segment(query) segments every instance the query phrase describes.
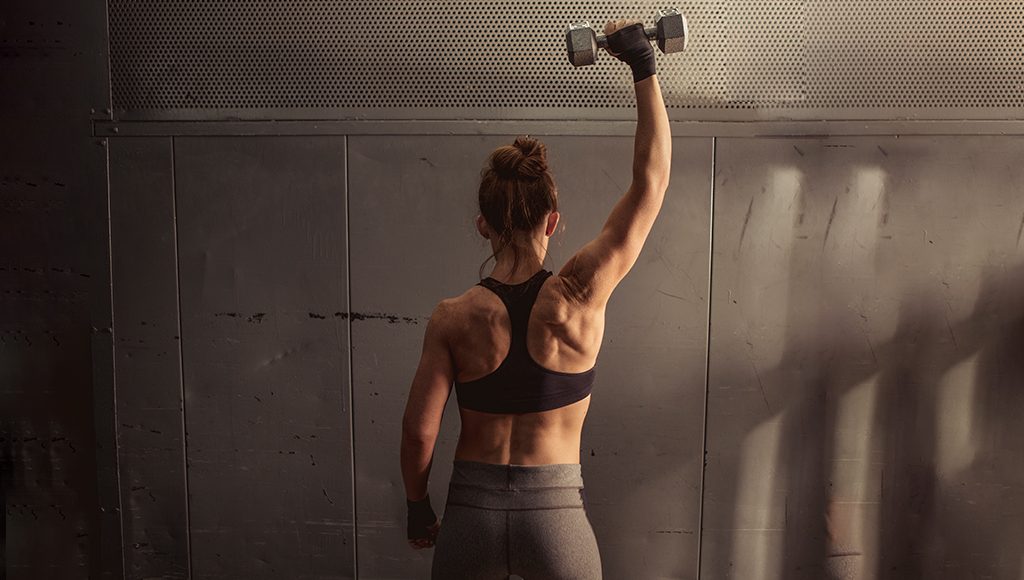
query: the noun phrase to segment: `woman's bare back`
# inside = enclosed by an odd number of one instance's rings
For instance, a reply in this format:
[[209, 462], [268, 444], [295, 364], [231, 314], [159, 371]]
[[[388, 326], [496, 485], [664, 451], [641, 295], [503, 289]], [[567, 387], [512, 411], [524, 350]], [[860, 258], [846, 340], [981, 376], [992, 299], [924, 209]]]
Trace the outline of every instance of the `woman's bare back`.
[[[589, 396], [577, 402], [551, 411], [517, 414], [500, 414], [479, 412], [459, 407], [462, 426], [454, 459], [478, 461], [488, 463], [530, 465], [579, 462], [581, 432], [590, 402]], [[570, 373], [585, 372], [595, 365], [604, 333], [604, 307], [587, 307], [576, 305], [567, 299], [563, 279], [554, 274], [543, 283], [531, 313], [527, 336], [527, 350], [537, 363], [550, 370]], [[451, 300], [450, 344], [457, 382], [466, 382], [478, 379], [496, 370], [510, 349], [511, 325], [507, 310], [499, 297], [482, 286], [475, 286], [462, 295]]]

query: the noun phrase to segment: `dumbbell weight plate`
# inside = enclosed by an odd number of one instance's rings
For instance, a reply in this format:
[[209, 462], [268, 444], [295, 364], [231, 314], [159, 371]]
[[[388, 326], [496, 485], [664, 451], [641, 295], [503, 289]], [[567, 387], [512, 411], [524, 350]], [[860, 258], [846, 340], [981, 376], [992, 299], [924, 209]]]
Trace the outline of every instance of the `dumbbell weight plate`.
[[589, 22], [584, 21], [579, 23], [569, 25], [566, 34], [567, 52], [570, 63], [575, 67], [585, 66], [593, 64], [596, 60], [598, 45], [596, 33], [591, 27]]
[[688, 26], [685, 17], [673, 7], [665, 10], [659, 10], [655, 16], [657, 35], [657, 44], [662, 53], [666, 54], [684, 51], [688, 41]]

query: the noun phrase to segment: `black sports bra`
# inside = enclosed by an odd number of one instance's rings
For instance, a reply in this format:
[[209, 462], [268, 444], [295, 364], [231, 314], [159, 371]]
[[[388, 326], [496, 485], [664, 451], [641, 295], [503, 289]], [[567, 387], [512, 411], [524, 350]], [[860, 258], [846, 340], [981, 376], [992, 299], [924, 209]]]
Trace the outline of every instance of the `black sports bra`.
[[533, 359], [527, 348], [527, 328], [531, 311], [542, 285], [553, 273], [543, 269], [526, 281], [515, 285], [503, 284], [489, 277], [478, 283], [498, 295], [508, 311], [511, 323], [511, 345], [507, 356], [496, 370], [481, 378], [463, 383], [455, 382], [458, 404], [466, 409], [494, 413], [524, 413], [551, 410], [579, 401], [589, 395], [594, 381], [596, 367], [581, 373], [565, 373], [544, 368]]

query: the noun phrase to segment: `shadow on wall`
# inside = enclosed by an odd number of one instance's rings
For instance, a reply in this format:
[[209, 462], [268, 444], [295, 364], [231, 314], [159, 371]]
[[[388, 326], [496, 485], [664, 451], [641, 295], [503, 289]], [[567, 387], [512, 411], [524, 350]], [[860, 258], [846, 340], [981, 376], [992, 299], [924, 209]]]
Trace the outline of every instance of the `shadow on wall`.
[[[906, 551], [905, 558], [935, 578], [942, 576], [952, 578], [983, 577], [1016, 579], [1024, 577], [1024, 418], [1024, 264], [1018, 264], [1009, 271], [992, 266], [987, 273], [974, 311], [961, 330], [975, 341], [976, 351], [971, 377], [975, 388], [972, 401], [967, 403], [962, 417], [967, 423], [965, 446], [973, 453], [969, 460], [949, 471], [937, 487], [929, 516], [931, 544], [928, 551]], [[944, 554], [957, 554], [971, 558], [959, 567], [945, 557], [947, 570], [940, 567]], [[933, 554], [938, 561], [930, 560], [931, 569], [918, 563]], [[910, 512], [905, 525], [911, 526], [915, 523]], [[898, 564], [901, 553], [893, 555]], [[902, 506], [893, 506], [895, 512]]]
[[[876, 578], [882, 580], [990, 578], [1021, 579], [1024, 539], [1024, 263], [1006, 267], [1013, 257], [994, 255], [985, 240], [996, 203], [989, 198], [987, 210], [935, 234], [949, 250], [938, 250], [931, 239], [922, 239], [922, 250], [884, 244], [889, 233], [905, 239], [910, 233], [889, 222], [890, 209], [917, 229], [962, 216], [954, 206], [941, 215], [917, 215], [927, 179], [942, 179], [942, 169], [927, 177], [936, 164], [922, 158], [901, 165], [898, 185], [876, 169], [854, 168], [845, 194], [825, 194], [839, 167], [826, 162], [791, 182], [774, 218], [793, 216], [791, 241], [778, 255], [788, 255], [788, 271], [771, 275], [785, 277], [785, 311], [781, 315], [781, 357], [767, 370], [723, 370], [718, 384], [752, 384], [762, 392], [767, 411], [730, 430], [741, 435], [742, 452], [735, 456], [735, 479], [715, 493], [718, 503], [733, 511], [732, 537], [725, 539], [731, 577], [792, 580]], [[828, 228], [817, 244], [802, 244], [805, 215], [827, 218]], [[757, 335], [746, 343], [769, 351], [771, 341]], [[740, 321], [748, 333], [763, 314], [755, 314]], [[766, 283], [766, 277], [755, 274], [743, 284]], [[916, 196], [904, 209], [891, 207]], [[944, 279], [955, 271], [959, 280]], [[986, 186], [999, 188], [996, 178]]]
[[[1024, 472], [1018, 459], [1024, 456], [1024, 433], [1021, 428], [1024, 333], [1024, 265], [1009, 273], [994, 268], [986, 274], [975, 311], [963, 320], [947, 323], [942, 302], [919, 295], [904, 298], [891, 342], [873, 347], [878, 361], [878, 374], [850, 381], [857, 374], [844, 366], [842, 345], [830, 344], [828, 361], [805, 384], [805, 390], [788, 407], [780, 448], [789, 454], [779, 460], [780, 480], [776, 483], [788, 497], [781, 578], [801, 578], [913, 580], [980, 577], [1020, 579], [1020, 555], [1024, 542]], [[848, 408], [843, 399], [858, 388], [871, 390], [873, 405], [867, 417], [870, 443], [868, 456], [846, 456], [840, 434]], [[861, 469], [849, 469], [848, 463], [861, 463]]]

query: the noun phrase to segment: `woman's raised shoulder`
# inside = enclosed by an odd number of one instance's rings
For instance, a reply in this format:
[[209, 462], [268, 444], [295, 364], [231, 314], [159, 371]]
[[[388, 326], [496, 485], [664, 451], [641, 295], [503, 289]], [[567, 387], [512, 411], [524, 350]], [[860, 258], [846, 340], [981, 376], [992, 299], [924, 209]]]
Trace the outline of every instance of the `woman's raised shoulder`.
[[589, 315], [593, 309], [590, 305], [581, 302], [577, 299], [573, 288], [568, 280], [558, 274], [554, 274], [546, 281], [538, 298], [538, 302], [543, 301], [545, 310], [549, 313], [549, 318], [554, 323], [563, 323], [571, 319]]

